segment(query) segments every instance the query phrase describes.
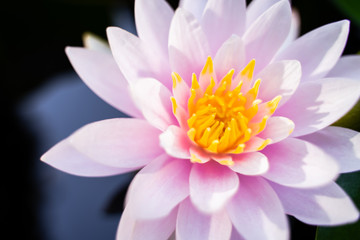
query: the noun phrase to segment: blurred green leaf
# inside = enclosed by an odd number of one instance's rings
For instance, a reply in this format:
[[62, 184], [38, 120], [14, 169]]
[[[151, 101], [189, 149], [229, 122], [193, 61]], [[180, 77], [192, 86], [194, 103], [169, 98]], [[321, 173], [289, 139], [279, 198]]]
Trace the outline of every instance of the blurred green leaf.
[[356, 24], [360, 25], [360, 1], [358, 0], [333, 0], [333, 1], [341, 10], [342, 11], [352, 19]]
[[[360, 99], [351, 110], [345, 115], [337, 121], [331, 125], [342, 127], [343, 127], [355, 130], [359, 132], [360, 132]], [[360, 55], [360, 51], [356, 54]], [[359, 3], [360, 5], [360, 0]]]
[[[358, 239], [360, 235], [360, 220], [355, 223], [347, 225], [335, 227], [318, 227], [316, 236], [315, 240], [349, 240]], [[341, 175], [337, 182], [348, 194], [352, 198], [358, 209], [360, 209], [360, 172], [350, 173]]]
[[345, 115], [340, 119], [333, 124], [334, 126], [338, 126], [347, 128], [355, 130], [359, 132], [360, 132], [360, 99], [353, 108]]

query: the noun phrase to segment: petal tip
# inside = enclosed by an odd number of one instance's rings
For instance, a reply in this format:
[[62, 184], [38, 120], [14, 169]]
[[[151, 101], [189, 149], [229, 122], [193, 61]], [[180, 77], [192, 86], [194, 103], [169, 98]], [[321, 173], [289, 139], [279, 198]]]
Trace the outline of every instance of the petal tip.
[[118, 30], [119, 28], [114, 26], [110, 26], [106, 28], [106, 33], [108, 37], [114, 34], [114, 32]]
[[41, 154], [40, 160], [43, 162], [47, 163], [48, 161], [48, 157], [47, 159], [48, 153], [48, 151], [46, 152], [42, 155]]
[[75, 47], [67, 46], [66, 46], [64, 50], [66, 51], [64, 52], [68, 55], [67, 56], [71, 55], [73, 50]]

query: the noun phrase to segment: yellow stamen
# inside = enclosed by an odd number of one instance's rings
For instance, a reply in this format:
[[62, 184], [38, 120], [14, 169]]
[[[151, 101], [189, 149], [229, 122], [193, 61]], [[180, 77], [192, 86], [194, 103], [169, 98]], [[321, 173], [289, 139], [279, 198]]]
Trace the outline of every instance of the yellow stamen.
[[191, 139], [193, 141], [195, 141], [195, 137], [196, 131], [194, 128], [190, 128], [192, 129], [188, 130], [187, 134], [190, 140]]
[[210, 74], [212, 74], [214, 71], [212, 58], [209, 56], [207, 59], [206, 63], [202, 71], [201, 70], [201, 75]]
[[178, 73], [174, 72], [171, 74], [173, 83], [173, 88], [176, 88], [177, 84], [178, 82], [179, 84], [182, 80], [182, 79]]
[[251, 60], [245, 68], [241, 71], [241, 75], [251, 80], [253, 78], [253, 74], [255, 66], [255, 60], [253, 60], [255, 59]]
[[267, 140], [263, 141], [262, 145], [261, 145], [256, 149], [259, 151], [263, 150], [266, 146], [272, 142], [272, 140], [270, 139], [265, 139]]
[[171, 99], [172, 104], [173, 114], [176, 116], [177, 105], [176, 100], [174, 97], [169, 98]]
[[270, 114], [273, 114], [275, 111], [282, 97], [282, 95], [281, 97], [280, 95], [276, 97], [272, 100], [267, 103], [267, 107], [269, 108], [270, 112]]
[[231, 151], [231, 153], [236, 153], [234, 154], [242, 153], [244, 151], [245, 145], [246, 144], [239, 144], [236, 148], [235, 150]]
[[[216, 75], [211, 57], [208, 57], [205, 65], [200, 74], [200, 85], [195, 74], [192, 75], [192, 83], [190, 89], [190, 95], [188, 101], [188, 117], [187, 122], [188, 128], [187, 135], [192, 142], [206, 152], [216, 156], [218, 154], [219, 158], [214, 157], [220, 164], [227, 165], [233, 164], [231, 158], [227, 159], [225, 153], [238, 154], [244, 152], [248, 141], [265, 129], [267, 121], [275, 111], [282, 96], [276, 97], [270, 101], [263, 103], [258, 97], [261, 83], [261, 79], [258, 79], [252, 84], [255, 65], [255, 60], [251, 60], [236, 78], [235, 84], [233, 85], [234, 70], [232, 69], [225, 75], [219, 83], [216, 82]], [[176, 73], [172, 73], [173, 87], [182, 81], [181, 77]], [[256, 150], [261, 150], [271, 143], [271, 139], [267, 139], [260, 143]], [[174, 115], [176, 115], [178, 107], [175, 98], [171, 97]], [[191, 161], [201, 163], [202, 161], [195, 155], [191, 153]]]
[[206, 89], [205, 94], [210, 95], [214, 94], [213, 93], [213, 89], [215, 86], [215, 82], [213, 78], [212, 77], [209, 85]]
[[232, 160], [219, 160], [218, 162], [223, 165], [231, 166], [235, 164], [234, 163]]
[[231, 85], [232, 79], [234, 72], [234, 70], [232, 69], [224, 76], [220, 83], [218, 88], [215, 93], [215, 95], [220, 96], [221, 96], [224, 91], [228, 91]]
[[191, 154], [190, 159], [191, 162], [194, 163], [202, 163], [204, 162], [195, 155], [196, 154]]

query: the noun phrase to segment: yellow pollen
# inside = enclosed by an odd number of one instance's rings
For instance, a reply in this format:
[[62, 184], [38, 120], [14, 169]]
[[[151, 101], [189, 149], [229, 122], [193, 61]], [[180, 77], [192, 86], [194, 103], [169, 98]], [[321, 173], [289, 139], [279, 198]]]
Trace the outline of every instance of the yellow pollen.
[[[261, 99], [257, 99], [261, 83], [261, 79], [257, 79], [253, 84], [253, 76], [255, 65], [255, 60], [251, 60], [235, 79], [234, 76], [235, 71], [232, 69], [222, 78], [220, 82], [216, 82], [213, 64], [211, 57], [209, 57], [200, 75], [200, 84], [195, 74], [192, 75], [190, 91], [190, 95], [188, 101], [188, 118], [187, 123], [189, 128], [187, 135], [192, 142], [210, 153], [215, 154], [233, 153], [234, 154], [242, 153], [246, 149], [247, 143], [254, 136], [258, 134], [266, 128], [266, 123], [269, 118], [275, 111], [282, 96], [277, 96], [268, 102], [262, 103]], [[181, 81], [181, 77], [177, 73], [173, 73], [172, 76], [174, 86]], [[271, 143], [271, 139], [265, 139], [257, 149], [259, 151]], [[177, 106], [174, 98], [171, 98], [174, 114], [176, 113]], [[202, 162], [195, 155], [191, 155], [191, 162]], [[222, 160], [221, 164], [228, 165], [232, 164], [229, 160]], [[241, 90], [244, 88], [245, 92]]]
[[201, 162], [203, 161], [198, 158], [197, 157], [195, 154], [191, 154], [190, 161], [193, 163], [203, 163]]

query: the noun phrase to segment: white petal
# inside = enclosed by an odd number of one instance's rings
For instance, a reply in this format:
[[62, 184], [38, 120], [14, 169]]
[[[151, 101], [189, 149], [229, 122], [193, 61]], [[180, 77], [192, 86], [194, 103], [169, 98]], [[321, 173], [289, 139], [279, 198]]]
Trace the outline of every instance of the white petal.
[[234, 160], [234, 165], [229, 166], [232, 170], [241, 174], [248, 175], [260, 175], [266, 172], [269, 168], [269, 163], [267, 157], [263, 154], [259, 152], [252, 152], [250, 153], [246, 153], [234, 155], [232, 157], [233, 162]]
[[286, 0], [282, 0], [275, 4], [266, 11], [254, 22], [249, 27], [244, 34], [243, 38], [246, 48], [246, 52], [247, 62], [254, 58], [256, 61], [256, 67], [255, 72], [264, 68], [270, 61], [281, 46], [287, 37], [290, 29], [291, 17], [291, 10], [289, 2]]
[[116, 119], [109, 119], [96, 122], [87, 125], [83, 127], [70, 136], [69, 141], [77, 150], [95, 161], [102, 164], [114, 167], [125, 168], [142, 167], [158, 156], [163, 153], [158, 140], [160, 131], [153, 127], [144, 120], [129, 118], [120, 118]]
[[232, 228], [231, 236], [230, 240], [246, 240], [246, 239], [242, 237], [238, 231], [237, 231], [235, 227]]
[[123, 212], [121, 218], [118, 229], [116, 239], [119, 240], [129, 239], [134, 240], [151, 240], [168, 239], [171, 235], [175, 228], [176, 224], [177, 212], [178, 212], [176, 207], [169, 215], [158, 219], [144, 220], [135, 219], [135, 216], [131, 212], [131, 207], [127, 206]]
[[230, 239], [232, 225], [225, 211], [209, 215], [206, 215], [198, 211], [188, 198], [180, 204], [178, 216], [177, 220], [176, 233], [176, 239], [180, 240], [201, 239], [211, 240], [226, 239]]
[[180, 7], [186, 10], [192, 14], [199, 22], [201, 18], [207, 2], [209, 0], [195, 0], [197, 1], [191, 0], [180, 0], [179, 4], [179, 8]]
[[152, 77], [162, 81], [162, 83], [170, 89], [172, 85], [171, 72], [168, 60], [158, 56], [154, 50], [139, 38], [124, 30], [116, 27], [109, 27], [107, 30], [107, 34], [113, 55], [120, 69], [128, 81], [129, 82], [136, 82], [139, 78]]
[[169, 54], [172, 71], [177, 72], [190, 86], [192, 73], [199, 74], [206, 62], [207, 57], [210, 55], [210, 49], [204, 33], [199, 23], [196, 18], [184, 9], [178, 8], [175, 13], [170, 27], [169, 40]]
[[199, 211], [206, 213], [213, 213], [222, 209], [225, 205], [236, 192], [239, 186], [238, 176], [231, 170], [227, 167], [219, 164], [214, 161], [209, 161], [208, 163], [200, 164], [193, 164], [190, 174], [190, 197], [193, 203]]
[[187, 109], [188, 105], [188, 101], [190, 94], [190, 89], [186, 82], [179, 76], [177, 74], [173, 73], [172, 75], [173, 81], [173, 86], [172, 91], [174, 99], [175, 98], [177, 106], [178, 104], [182, 109]]
[[272, 117], [268, 119], [265, 129], [258, 135], [258, 136], [264, 139], [271, 139], [271, 144], [277, 143], [277, 142], [281, 141], [289, 136], [293, 131], [296, 126], [295, 125], [290, 119], [282, 117]]
[[356, 221], [359, 217], [359, 213], [355, 206], [347, 195], [335, 182], [323, 187], [312, 189], [298, 189], [286, 187], [272, 183], [272, 186], [278, 195], [284, 207], [287, 214], [291, 215], [308, 224], [315, 225], [332, 225], [347, 224]]
[[166, 1], [162, 0], [136, 0], [135, 3], [135, 13], [136, 29], [139, 37], [151, 47], [157, 53], [156, 57], [158, 57], [160, 54], [162, 58], [167, 59], [168, 57], [168, 50], [167, 46], [170, 23], [174, 13], [173, 9], [169, 5]]
[[134, 216], [138, 219], [155, 219], [167, 216], [175, 207], [189, 195], [189, 174], [191, 165], [190, 161], [182, 159], [173, 159], [166, 155], [163, 155], [153, 161], [142, 169], [135, 177], [131, 185], [131, 191], [129, 192], [128, 201], [132, 209]]
[[280, 1], [281, 0], [252, 0], [246, 10], [246, 23], [248, 28], [252, 23], [256, 21], [259, 16], [260, 16], [268, 9], [276, 3]]
[[271, 187], [265, 180], [260, 177], [248, 177], [242, 176], [240, 179], [241, 185], [237, 193], [229, 204], [227, 208], [229, 216], [234, 226], [241, 235], [246, 239], [251, 239], [260, 240], [265, 239], [272, 240], [284, 240], [289, 238], [287, 219], [279, 199]]
[[208, 39], [209, 39], [209, 43], [212, 50], [212, 54], [215, 54], [217, 50], [222, 44], [226, 40], [232, 35], [235, 34], [241, 36], [244, 30], [245, 26], [245, 16], [246, 18], [245, 10], [246, 6], [244, 0], [208, 0], [204, 12], [202, 19], [201, 24]]
[[333, 123], [341, 117], [353, 107], [359, 98], [360, 94], [360, 82], [354, 80], [343, 78], [326, 78], [320, 80], [308, 82], [301, 84], [293, 96], [280, 108], [276, 110], [276, 115], [287, 117], [295, 123], [295, 129], [292, 136], [302, 136], [319, 130], [328, 126]]
[[89, 87], [93, 91], [100, 97], [116, 108], [134, 117], [142, 118], [142, 114], [140, 112], [135, 106], [128, 90], [128, 83], [118, 67], [115, 61], [111, 55], [103, 52], [85, 49], [84, 48], [66, 47], [66, 53], [70, 60], [74, 68], [81, 78]]
[[304, 35], [295, 41], [282, 51], [276, 58], [277, 60], [290, 59], [295, 59], [301, 62], [303, 78], [305, 80], [312, 80], [324, 77], [335, 65], [342, 53], [347, 39], [349, 28], [349, 21], [345, 20], [323, 26], [312, 31]]
[[319, 148], [308, 142], [293, 138], [288, 138], [280, 142], [269, 146], [268, 146], [262, 151], [264, 155], [266, 155], [269, 161], [270, 167], [268, 171], [263, 176], [272, 181], [282, 185], [299, 188], [312, 188], [326, 185], [332, 181], [338, 176], [339, 168], [335, 160]]
[[186, 159], [190, 159], [190, 154], [189, 150], [190, 146], [189, 138], [184, 130], [176, 126], [171, 125], [165, 132], [160, 135], [160, 144], [165, 150], [168, 154], [174, 157], [179, 158]]
[[279, 52], [281, 51], [289, 45], [299, 37], [300, 33], [300, 16], [297, 10], [293, 8], [292, 11], [292, 16], [291, 27], [288, 35], [287, 38], [280, 49]]
[[244, 44], [241, 38], [237, 35], [233, 35], [228, 39], [227, 39], [219, 49], [216, 54], [214, 60], [214, 67], [216, 70], [217, 75], [220, 80], [232, 69], [236, 70], [235, 71], [235, 75], [240, 71], [241, 71], [245, 64], [245, 49]]
[[172, 107], [170, 98], [172, 93], [163, 85], [155, 79], [149, 78], [142, 78], [144, 79], [139, 79], [136, 83], [130, 84], [130, 90], [133, 97], [135, 103], [149, 123], [161, 130], [165, 131], [169, 125], [175, 124], [176, 120], [172, 112]]
[[312, 134], [301, 137], [303, 139], [316, 145], [327, 153], [331, 155], [338, 163], [340, 167], [340, 171], [343, 173], [358, 171], [360, 170], [360, 133], [349, 129], [338, 127], [333, 127], [331, 126], [316, 132]]
[[44, 154], [41, 158], [41, 160], [54, 167], [58, 169], [67, 173], [80, 176], [91, 177], [97, 177], [110, 176], [123, 173], [132, 171], [141, 167], [127, 168], [121, 168], [113, 167], [106, 165], [100, 163], [79, 152], [69, 141], [69, 139], [65, 139], [54, 146]]
[[360, 77], [360, 56], [358, 55], [346, 55], [348, 56], [341, 57], [334, 67], [332, 69], [328, 74], [327, 76], [330, 77], [342, 77], [346, 78], [359, 79]]
[[271, 63], [264, 68], [260, 73], [256, 75], [255, 79], [262, 79], [260, 86], [259, 93], [259, 98], [264, 101], [270, 101], [277, 96], [280, 95], [282, 96], [279, 106], [283, 105], [293, 94], [296, 90], [300, 82], [301, 78], [301, 66], [299, 62], [295, 60], [290, 60], [286, 61], [280, 61]]

